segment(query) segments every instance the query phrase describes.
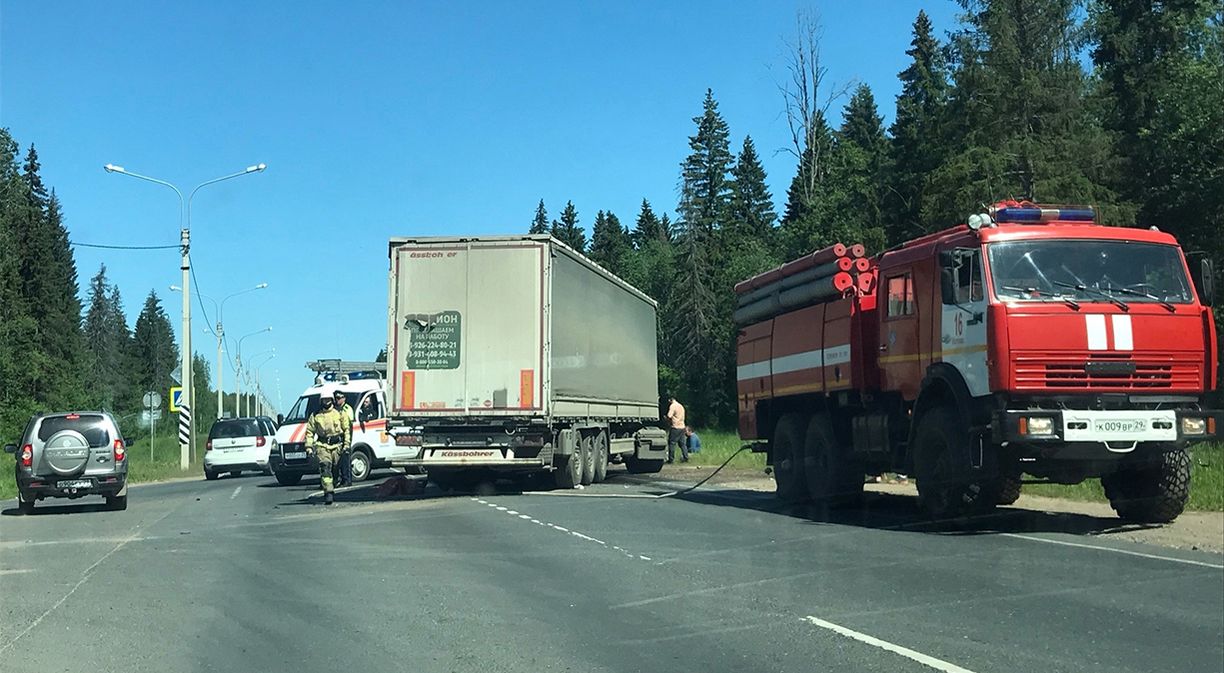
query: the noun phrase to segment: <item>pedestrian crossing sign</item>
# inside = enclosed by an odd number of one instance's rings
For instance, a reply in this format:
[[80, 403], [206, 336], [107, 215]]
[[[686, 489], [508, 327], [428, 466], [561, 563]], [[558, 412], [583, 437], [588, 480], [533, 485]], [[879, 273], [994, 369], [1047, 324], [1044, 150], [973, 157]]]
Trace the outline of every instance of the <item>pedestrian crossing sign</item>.
[[182, 391], [182, 387], [179, 386], [169, 388], [169, 394], [170, 402], [169, 409], [171, 412], [175, 412], [179, 411], [179, 406], [181, 401]]

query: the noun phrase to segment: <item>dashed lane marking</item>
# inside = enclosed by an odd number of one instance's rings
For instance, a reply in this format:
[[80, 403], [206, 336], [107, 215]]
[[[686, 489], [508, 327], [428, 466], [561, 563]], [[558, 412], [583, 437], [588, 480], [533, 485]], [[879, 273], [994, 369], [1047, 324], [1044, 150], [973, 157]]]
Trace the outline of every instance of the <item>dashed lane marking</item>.
[[579, 532], [548, 522], [537, 519], [531, 516], [488, 501], [478, 497], [472, 497], [471, 500], [512, 516], [518, 519], [530, 522], [543, 527], [547, 527], [562, 533], [615, 550], [628, 558], [643, 561], [652, 561], [651, 557], [635, 553], [621, 547]]
[[1012, 533], [1000, 533], [1000, 536], [1050, 544], [1108, 552], [1144, 558], [1218, 569], [1224, 569], [1224, 565], [1163, 555], [1151, 554], [1135, 551], [1095, 545], [1058, 540], [1034, 536]]
[[242, 486], [237, 486], [232, 493], [230, 497], [231, 500], [235, 499], [238, 496], [242, 489]]

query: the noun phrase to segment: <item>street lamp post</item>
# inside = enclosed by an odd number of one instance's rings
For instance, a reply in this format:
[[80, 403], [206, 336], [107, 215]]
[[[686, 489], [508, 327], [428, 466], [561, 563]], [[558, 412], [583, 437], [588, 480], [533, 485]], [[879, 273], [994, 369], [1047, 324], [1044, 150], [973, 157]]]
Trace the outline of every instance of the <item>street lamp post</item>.
[[191, 419], [194, 401], [192, 374], [190, 280], [190, 205], [195, 194], [203, 187], [218, 182], [265, 170], [266, 164], [262, 163], [248, 167], [242, 171], [203, 182], [196, 186], [184, 202], [182, 191], [170, 182], [132, 172], [118, 165], [106, 164], [104, 170], [151, 182], [171, 188], [180, 200], [180, 239], [183, 298], [182, 313], [182, 335], [183, 345], [181, 363], [182, 394], [180, 398], [179, 419], [180, 468], [185, 471], [189, 466], [193, 450], [193, 426]]
[[[255, 391], [255, 403], [258, 416], [261, 405], [261, 395], [262, 395], [259, 376], [261, 369], [277, 357], [274, 349], [271, 351], [262, 353], [251, 358], [251, 368], [254, 374], [253, 379], [253, 387]], [[257, 365], [254, 361], [265, 354], [269, 356]]]
[[[217, 321], [211, 332], [217, 339], [216, 367], [217, 371], [217, 419], [224, 418], [223, 376], [224, 366], [222, 359], [224, 331], [223, 322], [223, 311], [225, 302], [234, 297], [269, 287], [267, 282], [230, 294], [218, 302], [213, 298], [202, 293], [197, 294], [213, 303]], [[174, 291], [181, 291], [180, 287], [172, 285], [170, 289]]]
[[240, 414], [242, 407], [242, 364], [241, 353], [242, 343], [246, 338], [267, 332], [272, 331], [272, 327], [270, 326], [245, 335], [238, 340], [238, 344], [236, 352], [236, 361], [235, 365], [236, 369], [237, 391], [236, 406]]

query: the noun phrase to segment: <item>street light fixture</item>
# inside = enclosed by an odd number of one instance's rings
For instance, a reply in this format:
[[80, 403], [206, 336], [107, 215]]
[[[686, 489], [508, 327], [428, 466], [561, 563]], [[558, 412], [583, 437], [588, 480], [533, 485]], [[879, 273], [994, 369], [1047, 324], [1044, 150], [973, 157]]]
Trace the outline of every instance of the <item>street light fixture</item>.
[[[225, 303], [231, 298], [268, 287], [268, 283], [264, 282], [228, 295], [218, 302], [213, 298], [201, 293], [197, 293], [202, 297], [210, 300], [213, 304], [217, 320], [216, 324], [209, 333], [217, 338], [216, 368], [217, 372], [217, 418], [224, 418], [223, 378], [224, 366], [222, 358], [224, 333], [223, 320], [223, 312]], [[182, 290], [177, 286], [171, 286], [172, 290]]]
[[272, 331], [272, 327], [270, 326], [242, 336], [238, 341], [235, 360], [237, 387], [237, 399], [236, 397], [237, 410], [241, 410], [242, 390], [242, 374], [243, 370], [241, 353], [242, 343], [246, 338], [260, 334]]
[[178, 197], [180, 205], [180, 240], [183, 302], [182, 307], [182, 347], [181, 362], [182, 393], [180, 397], [179, 416], [180, 469], [187, 470], [192, 456], [194, 427], [191, 421], [194, 404], [192, 366], [190, 280], [190, 213], [191, 203], [196, 193], [204, 186], [265, 170], [267, 165], [262, 163], [247, 168], [242, 171], [212, 179], [196, 185], [185, 201], [182, 191], [172, 183], [156, 178], [128, 171], [122, 166], [109, 163], [104, 166], [106, 172], [120, 174], [158, 184], [172, 189]]
[[[256, 415], [262, 415], [262, 390], [259, 377], [261, 369], [278, 356], [274, 348], [252, 357], [250, 371], [254, 371], [253, 382], [254, 382], [253, 389], [255, 393], [255, 411]], [[257, 364], [254, 362], [265, 355], [269, 356], [261, 362]], [[252, 378], [248, 378], [248, 384], [252, 383]]]

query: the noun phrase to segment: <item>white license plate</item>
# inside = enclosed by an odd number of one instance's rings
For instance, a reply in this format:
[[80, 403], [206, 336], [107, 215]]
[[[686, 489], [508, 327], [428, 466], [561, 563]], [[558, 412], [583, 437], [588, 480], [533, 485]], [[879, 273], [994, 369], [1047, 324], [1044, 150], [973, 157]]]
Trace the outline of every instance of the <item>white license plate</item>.
[[302, 460], [306, 459], [307, 455], [305, 452], [287, 452], [283, 454], [285, 460]]
[[57, 481], [57, 487], [62, 489], [65, 488], [87, 488], [91, 486], [91, 481], [87, 480], [66, 480], [66, 481]]
[[1098, 433], [1113, 434], [1136, 434], [1145, 432], [1147, 428], [1145, 420], [1139, 419], [1112, 419], [1110, 420], [1096, 420], [1094, 423], [1094, 431]]

